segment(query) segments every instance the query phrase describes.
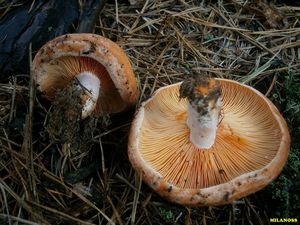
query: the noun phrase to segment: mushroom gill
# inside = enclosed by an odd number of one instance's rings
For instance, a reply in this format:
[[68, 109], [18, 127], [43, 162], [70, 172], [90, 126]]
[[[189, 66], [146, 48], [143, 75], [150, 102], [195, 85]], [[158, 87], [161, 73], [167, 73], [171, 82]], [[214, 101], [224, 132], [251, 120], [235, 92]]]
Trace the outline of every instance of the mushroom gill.
[[144, 105], [144, 118], [139, 135], [139, 152], [144, 161], [152, 168], [158, 172], [168, 182], [180, 188], [205, 188], [227, 182], [243, 174], [260, 169], [267, 165], [275, 156], [281, 143], [281, 130], [269, 106], [263, 98], [245, 86], [239, 85], [235, 82], [228, 82], [220, 79], [219, 82], [221, 88], [223, 105], [215, 143], [210, 149], [203, 150], [194, 146], [189, 139], [189, 129], [186, 124], [187, 114], [187, 100], [179, 98], [179, 90], [180, 84], [176, 84], [162, 89]]

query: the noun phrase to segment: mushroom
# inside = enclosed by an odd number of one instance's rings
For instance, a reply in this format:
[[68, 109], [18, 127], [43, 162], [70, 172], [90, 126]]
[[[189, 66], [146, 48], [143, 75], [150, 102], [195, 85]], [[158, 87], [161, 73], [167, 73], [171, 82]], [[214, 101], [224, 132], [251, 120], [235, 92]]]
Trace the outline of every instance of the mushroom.
[[46, 43], [37, 53], [33, 61], [33, 65], [34, 77], [40, 91], [44, 92], [49, 99], [53, 99], [56, 91], [64, 88], [71, 83], [72, 80], [76, 80], [79, 85], [75, 88], [82, 90], [82, 119], [94, 113], [98, 114], [102, 112], [109, 113], [115, 113], [120, 112], [136, 102], [138, 95], [138, 90], [136, 81], [129, 59], [121, 48], [115, 43], [108, 39], [98, 35], [86, 33], [82, 34], [75, 34], [69, 34], [60, 36]]
[[196, 206], [205, 205], [220, 205], [230, 203], [238, 199], [260, 190], [277, 177], [281, 171], [287, 159], [290, 145], [290, 138], [288, 128], [285, 121], [271, 101], [258, 91], [251, 87], [232, 80], [211, 78], [199, 76], [194, 76], [183, 82], [163, 87], [157, 90], [151, 98], [144, 102], [138, 110], [132, 123], [129, 137], [128, 148], [129, 159], [133, 167], [148, 185], [160, 195], [172, 202], [184, 205]]

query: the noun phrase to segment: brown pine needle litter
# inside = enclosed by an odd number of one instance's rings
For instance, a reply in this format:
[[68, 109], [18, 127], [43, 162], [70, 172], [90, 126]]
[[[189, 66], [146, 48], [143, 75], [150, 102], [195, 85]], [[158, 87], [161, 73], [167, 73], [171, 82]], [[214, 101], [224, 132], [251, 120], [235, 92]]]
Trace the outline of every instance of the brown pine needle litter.
[[[61, 121], [68, 120], [65, 113], [57, 114], [48, 101], [42, 98], [40, 93], [35, 94], [35, 87], [30, 74], [12, 76], [7, 84], [0, 81], [0, 224], [234, 224], [265, 224], [269, 222], [270, 216], [266, 209], [273, 207], [256, 195], [251, 196], [226, 206], [203, 208], [197, 207], [189, 208], [168, 203], [150, 190], [133, 171], [127, 158], [127, 138], [134, 109], [118, 115], [89, 118], [73, 126], [65, 126], [59, 131]], [[231, 79], [254, 86], [269, 97], [274, 93], [281, 94], [283, 87], [283, 77], [290, 72], [299, 75], [300, 63], [300, 7], [286, 5], [281, 1], [273, 4], [266, 1], [243, 1], [239, 0], [221, 1], [189, 1], [179, 0], [157, 1], [145, 0], [142, 5], [131, 5], [115, 1], [107, 3], [97, 22], [95, 33], [102, 35], [118, 43], [129, 56], [139, 83], [140, 95], [139, 104], [160, 87], [181, 81], [192, 71], [200, 72], [205, 71], [215, 77]], [[48, 127], [56, 127], [55, 132]]]

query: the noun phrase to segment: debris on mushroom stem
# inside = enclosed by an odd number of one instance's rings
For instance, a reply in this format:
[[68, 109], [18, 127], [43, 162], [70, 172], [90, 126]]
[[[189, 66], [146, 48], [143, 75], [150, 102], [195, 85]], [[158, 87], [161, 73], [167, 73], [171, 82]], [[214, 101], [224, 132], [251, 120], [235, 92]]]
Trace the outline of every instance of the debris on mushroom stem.
[[[52, 143], [56, 143], [61, 146], [61, 152], [77, 169], [84, 162], [88, 163], [89, 153], [92, 147], [92, 135], [94, 128], [93, 124], [96, 119], [92, 117], [86, 118], [83, 123], [81, 119], [82, 111], [82, 90], [76, 89], [76, 81], [74, 80], [70, 83], [65, 88], [56, 90], [52, 106], [47, 113], [45, 124], [46, 133]], [[65, 173], [68, 170], [62, 169]]]
[[[94, 74], [90, 72], [82, 72], [76, 76], [73, 81], [72, 79], [67, 86], [56, 91], [56, 95], [53, 99], [60, 98], [56, 102], [57, 106], [62, 108], [68, 116], [77, 117], [81, 119], [84, 119], [93, 113], [93, 112], [96, 107], [99, 94], [100, 86], [100, 81], [98, 77]], [[59, 93], [64, 93], [60, 97]], [[75, 99], [69, 99], [73, 97]]]
[[222, 105], [221, 96], [221, 90], [217, 80], [214, 79], [207, 76], [202, 76], [194, 74], [181, 84], [180, 89], [180, 98], [188, 98], [188, 108], [187, 125], [190, 130], [190, 141], [196, 146], [201, 149], [208, 149], [214, 144]]
[[83, 98], [83, 90], [77, 87], [79, 86], [78, 81], [75, 79], [70, 82], [66, 87], [59, 89], [56, 90], [54, 95], [53, 106], [53, 112], [57, 112], [54, 114], [60, 115], [60, 117], [67, 118], [73, 121], [77, 121], [81, 120], [83, 108], [82, 100]]

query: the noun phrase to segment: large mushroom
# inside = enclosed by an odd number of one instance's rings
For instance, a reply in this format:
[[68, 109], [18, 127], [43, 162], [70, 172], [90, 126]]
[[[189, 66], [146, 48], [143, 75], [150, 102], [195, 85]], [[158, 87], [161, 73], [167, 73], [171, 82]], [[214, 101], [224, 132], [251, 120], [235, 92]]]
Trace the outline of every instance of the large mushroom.
[[92, 114], [99, 114], [100, 112], [111, 113], [118, 113], [136, 102], [138, 95], [138, 90], [136, 81], [129, 59], [122, 49], [112, 41], [99, 35], [86, 33], [82, 34], [77, 33], [60, 36], [46, 43], [37, 53], [33, 61], [33, 65], [34, 77], [40, 91], [44, 92], [49, 99], [53, 99], [55, 94], [58, 89], [63, 89], [73, 81], [76, 80], [78, 84], [77, 88], [82, 91], [82, 119]]
[[221, 79], [215, 79], [199, 76], [192, 76], [188, 80], [158, 89], [152, 97], [143, 103], [137, 112], [131, 127], [128, 146], [129, 159], [133, 167], [142, 177], [145, 182], [160, 195], [173, 202], [185, 205], [219, 205], [229, 203], [259, 190], [264, 187], [278, 176], [286, 162], [288, 155], [290, 143], [289, 131], [285, 121], [271, 101], [258, 91], [251, 87], [231, 80]]

